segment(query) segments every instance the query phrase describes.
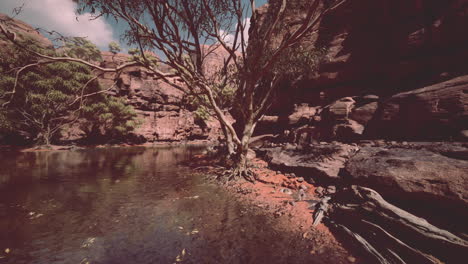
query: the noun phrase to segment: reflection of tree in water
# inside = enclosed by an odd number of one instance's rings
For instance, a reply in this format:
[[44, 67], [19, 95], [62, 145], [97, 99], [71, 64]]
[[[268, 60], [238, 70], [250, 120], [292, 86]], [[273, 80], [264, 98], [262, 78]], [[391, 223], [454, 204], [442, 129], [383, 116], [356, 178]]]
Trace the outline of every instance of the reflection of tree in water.
[[[15, 263], [37, 262], [42, 263], [60, 262], [79, 263], [86, 257], [93, 263], [172, 263], [183, 248], [187, 250], [188, 263], [236, 263], [240, 255], [242, 261], [248, 263], [258, 258], [280, 263], [305, 263], [310, 255], [301, 241], [295, 236], [285, 234], [266, 217], [237, 203], [223, 191], [205, 183], [202, 177], [192, 176], [189, 168], [178, 165], [201, 149], [161, 148], [150, 149], [138, 148], [101, 149], [70, 152], [24, 153], [11, 159], [20, 161], [22, 177], [31, 180], [22, 184], [8, 186], [7, 193], [0, 191], [0, 203], [21, 205], [25, 209], [10, 209], [0, 220], [0, 248], [18, 248]], [[81, 245], [90, 238], [97, 238], [90, 248], [83, 249]], [[32, 221], [28, 215], [30, 211], [44, 215]], [[268, 240], [268, 246], [258, 247], [264, 240]], [[53, 254], [44, 254], [44, 249]]]
[[[14, 243], [13, 238], [19, 243], [26, 241], [33, 241], [45, 235], [41, 232], [56, 233], [53, 237], [48, 237], [44, 243], [57, 246], [72, 241], [82, 241], [88, 237], [94, 236], [115, 219], [119, 219], [127, 213], [122, 213], [122, 206], [127, 204], [130, 211], [150, 202], [162, 199], [169, 193], [173, 196], [181, 195], [190, 189], [190, 183], [185, 179], [190, 177], [182, 174], [188, 171], [180, 168], [179, 163], [190, 156], [192, 151], [184, 148], [157, 147], [152, 149], [141, 148], [90, 149], [81, 151], [15, 153], [0, 161], [4, 169], [0, 173], [4, 186], [0, 186], [0, 201], [5, 204], [20, 204], [19, 208], [8, 209], [7, 216], [0, 221], [0, 232], [6, 234], [7, 241], [0, 240], [0, 247], [5, 243], [8, 248]], [[29, 211], [44, 215], [33, 221], [28, 218]], [[60, 248], [51, 248], [52, 251], [60, 251]], [[67, 234], [76, 234], [68, 238]]]

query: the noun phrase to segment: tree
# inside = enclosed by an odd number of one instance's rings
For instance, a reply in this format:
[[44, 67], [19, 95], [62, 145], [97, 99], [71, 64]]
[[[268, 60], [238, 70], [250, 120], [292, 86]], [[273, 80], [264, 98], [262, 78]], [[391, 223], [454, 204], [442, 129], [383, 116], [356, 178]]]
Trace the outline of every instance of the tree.
[[120, 52], [121, 50], [121, 49], [120, 45], [116, 42], [112, 41], [114, 42], [109, 43], [109, 46], [108, 47], [110, 52], [114, 54], [114, 55]]
[[[96, 120], [96, 125], [102, 125], [111, 121], [114, 130], [119, 131], [124, 135], [133, 129], [135, 116], [133, 110], [118, 101], [110, 99], [102, 93], [107, 91], [102, 89], [97, 80], [97, 76], [92, 73], [90, 67], [77, 62], [57, 62], [40, 65], [36, 65], [33, 57], [29, 56], [29, 53], [16, 47], [12, 47], [11, 56], [3, 56], [0, 60], [0, 93], [3, 97], [0, 101], [3, 106], [0, 112], [0, 133], [7, 134], [16, 131], [25, 131], [34, 137], [36, 143], [49, 145], [54, 137], [64, 127], [77, 121], [81, 118], [89, 118], [89, 114], [84, 116], [88, 109], [98, 106], [110, 109], [108, 115], [116, 114], [118, 118], [111, 116], [104, 120]], [[95, 50], [90, 42], [81, 42], [74, 45], [67, 45], [67, 52], [92, 59], [86, 50]], [[28, 49], [55, 56], [55, 50], [46, 50], [35, 45], [34, 41], [26, 39], [22, 42]], [[10, 69], [27, 67], [22, 65], [33, 65], [24, 69], [21, 75], [15, 75]], [[2, 90], [14, 86], [14, 93]], [[84, 43], [86, 43], [84, 48], [78, 47]]]
[[102, 94], [91, 99], [91, 102], [83, 107], [82, 112], [83, 121], [81, 122], [80, 127], [86, 134], [88, 138], [92, 140], [95, 139], [106, 138], [107, 140], [112, 139], [121, 139], [127, 136], [140, 124], [137, 118], [137, 115], [132, 106], [125, 105], [123, 99]]
[[[141, 60], [134, 61], [139, 65], [145, 67], [163, 81], [197, 100], [220, 124], [224, 134], [227, 153], [232, 161], [233, 176], [248, 175], [246, 155], [249, 149], [250, 139], [258, 121], [270, 106], [275, 92], [284, 78], [274, 70], [279, 60], [289, 49], [298, 45], [304, 37], [311, 32], [325, 14], [342, 4], [344, 0], [326, 9], [319, 9], [321, 0], [316, 0], [306, 4], [307, 14], [290, 32], [274, 43], [277, 45], [270, 45], [273, 36], [280, 26], [280, 21], [288, 7], [288, 1], [282, 0], [270, 5], [266, 23], [260, 23], [258, 15], [254, 12], [255, 0], [139, 0], [135, 1], [117, 0], [77, 0], [79, 5], [78, 12], [91, 11], [96, 17], [107, 16], [126, 23], [128, 30], [123, 34], [128, 43], [137, 46]], [[241, 128], [236, 130], [223, 108], [223, 96], [225, 89], [235, 89], [234, 109], [239, 113], [235, 116]], [[207, 67], [205, 63], [209, 55], [220, 52], [225, 53], [223, 65], [215, 69]], [[161, 52], [166, 60], [158, 60], [158, 64], [164, 64], [170, 68], [170, 72], [162, 72], [153, 61], [145, 55], [148, 50]], [[245, 33], [248, 15], [253, 26], [249, 33], [256, 38], [250, 38], [248, 47]], [[95, 68], [102, 71], [118, 71], [129, 65], [121, 65], [116, 69]], [[48, 60], [62, 60], [67, 58], [59, 58], [41, 57]]]
[[81, 37], [73, 37], [69, 38], [64, 38], [65, 45], [63, 49], [63, 54], [70, 57], [82, 59], [88, 61], [102, 61], [101, 53], [97, 46], [90, 41], [85, 38]]

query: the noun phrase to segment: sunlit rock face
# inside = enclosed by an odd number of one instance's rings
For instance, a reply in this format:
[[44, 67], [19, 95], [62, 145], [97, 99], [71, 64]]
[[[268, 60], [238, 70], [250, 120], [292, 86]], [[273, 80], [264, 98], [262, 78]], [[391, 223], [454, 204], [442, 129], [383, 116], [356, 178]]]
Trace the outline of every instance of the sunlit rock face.
[[[114, 73], [105, 73], [99, 79], [100, 84], [114, 96], [123, 98], [126, 103], [134, 107], [137, 113], [141, 124], [132, 136], [133, 141], [141, 143], [159, 141], [180, 141], [197, 139], [216, 140], [221, 134], [218, 122], [214, 120], [202, 121], [196, 119], [192, 109], [187, 109], [186, 98], [182, 92], [167, 84], [157, 79], [153, 73], [142, 67], [127, 67], [118, 76]], [[5, 14], [0, 14], [0, 19], [6, 22], [7, 27], [17, 34], [17, 38], [30, 38], [42, 47], [53, 48], [52, 42], [31, 26], [19, 20], [9, 18]], [[132, 59], [130, 55], [121, 53], [115, 54], [103, 50], [101, 54], [102, 58], [100, 65], [102, 67], [113, 68]], [[220, 52], [213, 52], [206, 58], [205, 67], [209, 74], [214, 74], [213, 71], [222, 65], [225, 54]], [[79, 128], [79, 124], [75, 124], [62, 133], [62, 140], [66, 141], [83, 139], [84, 133]], [[7, 48], [10, 44], [0, 37], [0, 46], [5, 48], [0, 52], [4, 54], [11, 51]], [[160, 70], [167, 72], [168, 68], [161, 65]]]
[[[28, 38], [36, 42], [40, 46], [45, 48], [49, 48], [53, 47], [52, 42], [41, 34], [38, 30], [20, 20], [14, 19], [4, 14], [0, 13], [0, 21], [4, 22], [7, 28], [11, 31], [16, 33], [16, 38], [20, 39], [24, 39]], [[6, 41], [2, 39], [3, 35], [0, 39], [0, 46], [4, 47], [4, 46], [8, 45]]]
[[[106, 73], [100, 80], [101, 84], [106, 88], [111, 87], [112, 93], [116, 96], [125, 98], [128, 104], [132, 105], [137, 111], [141, 124], [135, 131], [136, 135], [145, 141], [178, 141], [196, 139], [206, 139], [211, 140], [216, 139], [220, 134], [218, 122], [211, 120], [204, 122], [197, 121], [195, 116], [190, 109], [186, 109], [186, 99], [183, 92], [157, 79], [154, 73], [142, 67], [130, 67], [123, 70], [119, 77], [112, 73]], [[110, 67], [114, 67], [129, 61], [131, 55], [123, 54], [113, 54], [109, 52], [102, 52], [102, 59], [101, 66]]]
[[[317, 72], [311, 72], [308, 77], [296, 87], [285, 86], [270, 114], [286, 117], [295, 112], [293, 105], [307, 104], [312, 107], [318, 106], [332, 110], [328, 104], [335, 104], [343, 98], [350, 97], [357, 101], [351, 115], [335, 124], [321, 122], [321, 124], [334, 127], [339, 123], [346, 123], [344, 139], [354, 138], [358, 135], [377, 137], [381, 136], [399, 138], [407, 136], [413, 138], [433, 138], [446, 139], [460, 135], [467, 130], [468, 119], [466, 111], [468, 86], [465, 81], [468, 71], [468, 36], [465, 32], [468, 25], [468, 0], [449, 0], [445, 1], [429, 0], [365, 0], [361, 1], [348, 1], [334, 11], [326, 15], [316, 28], [316, 33], [305, 39], [309, 48], [320, 47], [325, 49], [326, 53]], [[280, 42], [287, 30], [291, 31], [305, 15], [304, 6], [307, 1], [299, 0], [290, 0], [280, 31], [276, 33], [271, 45]], [[269, 6], [278, 4], [280, 0], [272, 0], [269, 5], [261, 7], [257, 11], [261, 18], [255, 27], [261, 27], [263, 23], [268, 22]], [[326, 6], [338, 1], [322, 1], [317, 11], [323, 10]], [[359, 99], [368, 95], [376, 95], [377, 99], [371, 102]], [[390, 111], [392, 106], [398, 107], [398, 112]], [[372, 125], [372, 129], [367, 129], [367, 125]], [[329, 118], [319, 114], [321, 118]], [[251, 41], [256, 36], [250, 36]], [[255, 46], [255, 41], [249, 43]]]

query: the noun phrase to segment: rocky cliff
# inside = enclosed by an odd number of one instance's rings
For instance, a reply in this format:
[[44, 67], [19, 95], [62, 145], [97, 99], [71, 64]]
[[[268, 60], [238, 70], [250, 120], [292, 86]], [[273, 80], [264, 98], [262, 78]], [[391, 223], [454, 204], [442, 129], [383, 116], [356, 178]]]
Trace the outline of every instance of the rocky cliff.
[[[308, 46], [312, 49], [319, 47], [326, 49], [326, 55], [317, 72], [310, 73], [308, 77], [296, 87], [284, 87], [282, 92], [286, 96], [279, 96], [274, 109], [270, 113], [279, 116], [277, 120], [288, 120], [289, 116], [297, 113], [299, 106], [314, 107], [315, 118], [306, 117], [296, 128], [307, 125], [309, 131], [315, 130], [310, 137], [320, 139], [339, 139], [346, 140], [369, 137], [427, 139], [447, 139], [466, 138], [468, 126], [468, 86], [467, 82], [468, 56], [468, 36], [465, 32], [468, 22], [468, 0], [449, 0], [445, 1], [427, 0], [365, 0], [363, 1], [348, 1], [338, 9], [326, 15], [312, 34], [306, 40]], [[306, 1], [290, 0], [283, 22], [283, 27], [271, 42], [279, 41], [301, 19]], [[278, 0], [271, 0], [270, 4], [258, 9], [257, 13], [263, 17], [257, 26], [261, 26], [270, 11], [270, 6], [277, 4]], [[334, 1], [322, 1], [319, 12]], [[279, 130], [291, 129], [283, 122], [275, 125], [283, 128]]]
[[[128, 67], [117, 76], [112, 73], [105, 73], [99, 80], [104, 89], [109, 89], [111, 95], [123, 98], [127, 104], [133, 106], [137, 113], [141, 124], [132, 135], [132, 141], [141, 143], [145, 142], [166, 141], [180, 141], [200, 139], [207, 140], [216, 140], [220, 134], [219, 125], [215, 120], [198, 120], [191, 109], [186, 108], [186, 99], [182, 92], [156, 79], [152, 73], [141, 67]], [[39, 45], [46, 48], [54, 48], [52, 42], [31, 26], [22, 21], [10, 18], [6, 15], [0, 13], [0, 18], [12, 32], [16, 32], [18, 38], [25, 39], [30, 39]], [[102, 52], [100, 65], [104, 67], [114, 67], [129, 60], [131, 55], [125, 54], [115, 54], [108, 52]], [[79, 125], [75, 124], [62, 133], [61, 140], [66, 141], [78, 140], [84, 137], [84, 132], [79, 129]], [[213, 69], [222, 62], [222, 54], [214, 53], [207, 57], [207, 68]], [[0, 46], [5, 48], [1, 51], [4, 55], [10, 50], [7, 48], [10, 44], [0, 38]]]
[[[44, 36], [37, 30], [20, 20], [10, 18], [10, 17], [4, 14], [0, 13], [0, 21], [4, 22], [7, 27], [13, 32], [15, 32], [17, 38], [23, 39], [28, 38], [34, 41], [39, 45], [43, 47], [53, 47], [52, 42]], [[6, 41], [0, 38], [0, 47], [5, 47], [9, 44]]]
[[[468, 183], [468, 143], [451, 141], [466, 141], [468, 136], [468, 35], [464, 32], [468, 25], [468, 0], [369, 0], [349, 1], [336, 10], [326, 15], [314, 32], [305, 41], [310, 49], [325, 48], [326, 55], [317, 72], [312, 72], [296, 87], [284, 86], [274, 106], [257, 127], [257, 134], [273, 134], [278, 142], [266, 142], [257, 151], [274, 168], [319, 186], [315, 192], [323, 198], [315, 208], [314, 219], [326, 218], [325, 222], [335, 234], [344, 236], [350, 247], [357, 248], [369, 257], [368, 263], [458, 263], [468, 248], [466, 224], [462, 221], [468, 216], [466, 187]], [[304, 6], [312, 1], [290, 0], [280, 29], [270, 45], [274, 45], [304, 18]], [[268, 22], [269, 15], [280, 0], [272, 0], [257, 11], [261, 18], [256, 27]], [[321, 1], [319, 12], [335, 1]]]
[[[186, 108], [186, 100], [183, 93], [175, 88], [159, 80], [149, 71], [141, 67], [131, 67], [125, 69], [116, 78], [115, 74], [109, 73], [105, 74], [100, 80], [101, 84], [107, 88], [112, 88], [111, 91], [114, 95], [125, 98], [128, 104], [132, 105], [136, 110], [140, 118], [141, 124], [135, 131], [136, 135], [143, 141], [149, 142], [160, 141], [177, 141], [199, 139], [206, 139], [211, 140], [216, 139], [220, 135], [219, 124], [214, 120], [203, 121], [197, 119], [195, 115], [190, 110]], [[126, 54], [113, 54], [109, 52], [102, 52], [102, 66], [113, 67], [129, 60], [130, 56]]]

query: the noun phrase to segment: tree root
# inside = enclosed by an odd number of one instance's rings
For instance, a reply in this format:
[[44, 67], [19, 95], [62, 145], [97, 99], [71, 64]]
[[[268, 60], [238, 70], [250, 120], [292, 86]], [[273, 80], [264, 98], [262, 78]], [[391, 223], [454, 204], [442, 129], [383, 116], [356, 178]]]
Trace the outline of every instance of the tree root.
[[387, 202], [374, 190], [358, 186], [353, 186], [346, 190], [338, 193], [328, 208], [327, 217], [333, 228], [349, 237], [363, 251], [377, 263], [458, 263], [468, 253], [468, 241], [429, 223], [425, 219], [418, 217]]
[[233, 168], [229, 170], [226, 170], [225, 172], [218, 176], [218, 179], [222, 181], [224, 184], [228, 184], [229, 182], [236, 181], [245, 180], [253, 183], [257, 180], [256, 179], [255, 175], [250, 168], [242, 168], [236, 167], [238, 168]]
[[326, 196], [317, 204], [316, 209], [314, 212], [313, 219], [314, 217], [313, 226], [316, 226], [321, 223], [322, 220], [328, 210], [329, 204], [329, 202], [331, 198], [330, 196]]

